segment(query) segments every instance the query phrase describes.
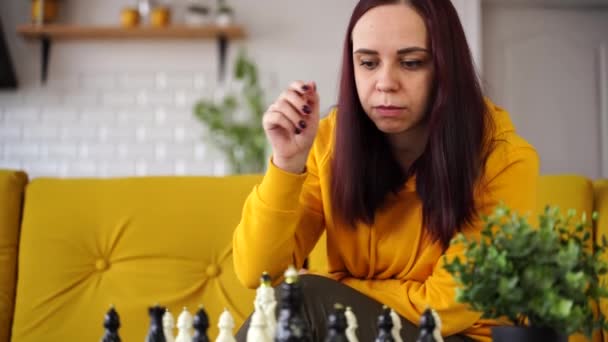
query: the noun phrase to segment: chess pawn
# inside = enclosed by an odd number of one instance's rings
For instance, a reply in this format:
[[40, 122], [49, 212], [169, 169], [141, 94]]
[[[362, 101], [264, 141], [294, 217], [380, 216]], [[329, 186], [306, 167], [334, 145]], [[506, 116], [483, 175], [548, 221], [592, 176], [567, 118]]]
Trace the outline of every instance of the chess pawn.
[[393, 327], [391, 331], [392, 333], [393, 339], [397, 342], [403, 342], [402, 338], [401, 337], [401, 333], [402, 325], [401, 320], [398, 314], [392, 309], [391, 309], [390, 313], [393, 325]]
[[347, 307], [345, 313], [347, 324], [346, 332], [345, 333], [347, 338], [349, 342], [358, 342], [358, 339], [356, 335], [356, 330], [358, 327], [358, 323], [356, 317], [353, 312], [351, 308], [352, 307]]
[[163, 321], [163, 331], [165, 338], [167, 342], [175, 342], [173, 331], [175, 325], [173, 316], [169, 310], [168, 309], [164, 312], [162, 323]]
[[264, 313], [260, 307], [256, 307], [252, 316], [251, 321], [247, 333], [246, 342], [268, 342], [272, 341], [272, 337], [267, 333], [266, 319]]
[[336, 304], [334, 308], [334, 312], [331, 313], [328, 318], [328, 333], [325, 342], [347, 342], [349, 341], [345, 333], [347, 326], [347, 320], [345, 316], [345, 311], [342, 305]]
[[267, 272], [264, 272], [261, 277], [260, 285], [256, 291], [256, 296], [254, 304], [255, 308], [260, 308], [262, 313], [265, 315], [266, 328], [268, 336], [274, 336], [276, 332], [277, 319], [276, 318], [276, 309], [277, 303], [274, 289], [272, 285], [271, 279]]
[[160, 306], [156, 305], [154, 307], [150, 307], [148, 311], [150, 316], [150, 325], [148, 334], [146, 338], [146, 342], [166, 342], [165, 335], [164, 337], [162, 322], [163, 316], [166, 310], [166, 309]]
[[121, 342], [121, 338], [119, 337], [118, 330], [120, 327], [120, 320], [118, 314], [112, 305], [109, 310], [106, 314], [104, 320], [104, 324], [105, 332], [102, 338], [101, 342]]
[[439, 342], [444, 342], [441, 332], [442, 323], [439, 315], [435, 310], [431, 309], [431, 312], [435, 321], [435, 328], [433, 331], [433, 335], [436, 341]]
[[394, 342], [394, 339], [392, 335], [392, 330], [393, 326], [392, 319], [390, 314], [390, 310], [385, 305], [381, 314], [378, 318], [378, 324], [377, 322], [378, 330], [378, 335], [374, 342]]
[[279, 316], [276, 333], [274, 340], [276, 342], [312, 342], [311, 334], [300, 313], [303, 297], [302, 287], [298, 279], [298, 274], [294, 267], [291, 265], [285, 273], [285, 281], [281, 285], [281, 289], [279, 309]]
[[207, 331], [209, 327], [209, 321], [208, 316], [206, 312], [202, 306], [200, 306], [193, 319], [194, 335], [191, 342], [210, 342], [210, 341], [207, 335]]
[[420, 320], [420, 329], [418, 339], [415, 341], [420, 342], [437, 342], [434, 336], [434, 332], [436, 328], [436, 323], [432, 313], [431, 309], [426, 309], [423, 314]]
[[233, 331], [235, 324], [234, 320], [232, 316], [226, 308], [220, 316], [218, 324], [219, 332], [215, 342], [237, 342], [233, 335]]
[[193, 317], [185, 306], [182, 311], [178, 317], [177, 328], [178, 326], [178, 334], [174, 342], [192, 342], [192, 337]]

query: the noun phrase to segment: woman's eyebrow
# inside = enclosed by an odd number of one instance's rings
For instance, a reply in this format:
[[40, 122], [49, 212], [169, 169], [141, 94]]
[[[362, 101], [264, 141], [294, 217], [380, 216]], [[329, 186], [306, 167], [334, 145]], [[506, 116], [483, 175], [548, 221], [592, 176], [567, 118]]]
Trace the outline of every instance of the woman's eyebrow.
[[[425, 48], [421, 47], [406, 47], [408, 48], [399, 49], [397, 52], [398, 55], [408, 54], [414, 52], [422, 52], [429, 53], [429, 50]], [[361, 48], [356, 50], [353, 54], [362, 54], [373, 55], [377, 55], [379, 54], [377, 51], [369, 49], [363, 48]]]

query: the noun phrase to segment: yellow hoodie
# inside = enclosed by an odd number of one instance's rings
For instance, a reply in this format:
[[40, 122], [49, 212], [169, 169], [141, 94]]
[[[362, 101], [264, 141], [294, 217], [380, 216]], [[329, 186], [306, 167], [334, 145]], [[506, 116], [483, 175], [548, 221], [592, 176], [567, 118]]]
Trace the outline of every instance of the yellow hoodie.
[[[360, 223], [356, 230], [335, 221], [330, 198], [331, 159], [336, 112], [332, 113], [322, 121], [307, 163], [306, 173], [298, 175], [285, 172], [271, 164], [260, 185], [252, 191], [245, 203], [241, 221], [233, 235], [233, 254], [236, 273], [242, 283], [249, 288], [258, 287], [260, 274], [267, 270], [273, 279], [278, 279], [290, 263], [301, 267], [323, 232], [327, 234], [327, 252], [328, 270], [323, 275], [339, 281], [392, 308], [405, 318], [417, 324], [423, 311], [429, 306], [437, 310], [442, 320], [442, 335], [464, 334], [477, 340], [490, 341], [490, 328], [497, 322], [479, 319], [482, 314], [468, 310], [467, 305], [455, 302], [456, 284], [451, 275], [443, 269], [442, 254], [451, 257], [464, 254], [460, 246], [450, 246], [443, 254], [441, 244], [431, 242], [422, 225], [422, 204], [416, 192], [414, 177], [410, 178], [400, 193], [387, 196], [387, 205], [378, 211], [372, 228]], [[480, 214], [489, 214], [500, 201], [522, 214], [535, 212], [539, 163], [535, 149], [523, 139], [517, 135], [507, 112], [489, 102], [487, 103], [495, 123], [494, 137], [496, 144], [488, 159], [482, 180], [476, 190], [476, 204]], [[479, 234], [481, 221], [463, 228], [465, 235], [474, 236]]]

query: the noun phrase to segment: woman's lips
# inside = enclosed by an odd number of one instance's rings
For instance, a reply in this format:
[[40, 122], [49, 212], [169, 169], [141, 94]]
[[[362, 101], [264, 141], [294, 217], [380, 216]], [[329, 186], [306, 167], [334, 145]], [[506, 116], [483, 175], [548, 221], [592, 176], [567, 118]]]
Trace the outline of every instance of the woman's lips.
[[384, 117], [394, 117], [400, 115], [405, 109], [405, 107], [391, 106], [378, 106], [374, 107], [375, 111], [380, 115]]

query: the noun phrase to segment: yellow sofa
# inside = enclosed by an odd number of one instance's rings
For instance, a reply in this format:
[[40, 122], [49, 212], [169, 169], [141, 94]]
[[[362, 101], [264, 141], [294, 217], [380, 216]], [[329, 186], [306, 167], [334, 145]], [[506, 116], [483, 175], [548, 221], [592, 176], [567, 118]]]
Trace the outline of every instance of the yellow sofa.
[[[231, 239], [233, 229], [239, 220], [244, 199], [260, 179], [259, 175], [223, 177], [157, 177], [110, 179], [35, 179], [29, 183], [25, 172], [0, 171], [0, 342], [81, 341], [98, 341], [103, 333], [103, 317], [110, 305], [115, 305], [121, 317], [122, 325], [120, 332], [124, 341], [144, 340], [149, 323], [146, 307], [157, 303], [167, 306], [176, 316], [184, 305], [194, 311], [200, 303], [206, 307], [212, 322], [210, 337], [215, 339], [217, 318], [224, 308], [229, 308], [239, 326], [253, 308], [254, 291], [243, 288], [239, 283], [232, 268]], [[543, 176], [540, 183], [540, 204], [555, 204], [561, 207], [591, 212], [594, 208], [600, 212], [600, 227], [608, 229], [608, 181], [591, 182], [581, 176]], [[318, 268], [325, 264], [324, 245], [322, 240], [309, 259], [311, 267]], [[608, 303], [601, 303], [602, 312], [608, 313]], [[599, 333], [594, 340], [602, 340]]]

